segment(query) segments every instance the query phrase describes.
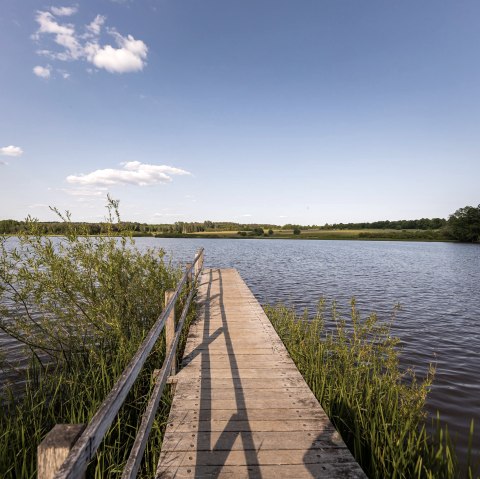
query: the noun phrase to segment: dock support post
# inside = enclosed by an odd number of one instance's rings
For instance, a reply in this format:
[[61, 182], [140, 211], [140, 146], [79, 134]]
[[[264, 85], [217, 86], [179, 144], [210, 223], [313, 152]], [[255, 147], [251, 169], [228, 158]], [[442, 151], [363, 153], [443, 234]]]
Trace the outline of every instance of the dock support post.
[[[165, 329], [166, 333], [166, 357], [169, 353], [170, 352], [175, 335], [175, 308], [173, 308], [169, 315], [166, 321]], [[175, 293], [175, 289], [169, 289], [165, 291], [165, 306], [167, 305], [172, 297]], [[174, 358], [170, 374], [175, 376], [176, 372], [176, 359]]]
[[[37, 448], [37, 479], [53, 479], [65, 460], [68, 454], [85, 428], [85, 424], [57, 424], [52, 429], [45, 437]], [[85, 473], [78, 477], [84, 478]]]

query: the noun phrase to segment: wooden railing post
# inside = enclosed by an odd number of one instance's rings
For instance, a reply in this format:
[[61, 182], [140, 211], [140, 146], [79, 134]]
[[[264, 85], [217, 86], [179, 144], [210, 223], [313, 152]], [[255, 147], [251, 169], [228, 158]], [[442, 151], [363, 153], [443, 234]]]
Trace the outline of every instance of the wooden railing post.
[[[166, 354], [167, 356], [172, 346], [175, 334], [175, 308], [173, 307], [166, 321], [165, 327], [166, 335]], [[175, 289], [169, 289], [165, 291], [165, 306], [167, 305], [175, 293]], [[175, 376], [176, 372], [176, 364], [175, 360], [174, 360], [170, 374]]]
[[[53, 428], [45, 437], [37, 449], [37, 479], [53, 479], [56, 473], [60, 468], [70, 451], [85, 428], [85, 424], [56, 424]], [[85, 474], [78, 477], [84, 478]]]
[[192, 273], [191, 266], [192, 268], [192, 263], [186, 263], [187, 275], [187, 281], [190, 286], [192, 282]]
[[201, 270], [203, 266], [203, 249], [200, 249], [197, 251], [196, 258], [198, 257], [198, 259], [196, 263], [195, 264], [195, 278]]

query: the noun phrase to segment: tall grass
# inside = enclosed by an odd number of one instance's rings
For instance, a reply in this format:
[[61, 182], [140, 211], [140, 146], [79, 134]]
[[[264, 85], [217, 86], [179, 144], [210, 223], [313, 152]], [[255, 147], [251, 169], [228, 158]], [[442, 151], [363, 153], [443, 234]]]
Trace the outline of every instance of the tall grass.
[[[357, 460], [370, 478], [428, 478], [450, 478], [461, 477], [454, 449], [447, 430], [441, 428], [439, 419], [434, 436], [428, 434], [426, 426], [425, 400], [434, 375], [432, 366], [424, 379], [419, 381], [412, 369], [403, 370], [399, 365], [398, 339], [392, 337], [389, 324], [381, 324], [374, 313], [362, 319], [352, 299], [350, 317], [348, 321], [341, 318], [334, 304], [331, 310], [327, 315], [324, 300], [319, 303], [318, 310], [313, 319], [297, 315], [293, 309], [282, 305], [265, 307], [265, 311], [303, 376]], [[474, 478], [478, 472], [470, 457], [465, 477]]]
[[[127, 233], [113, 234], [113, 225], [119, 224], [118, 203], [109, 199], [108, 205], [110, 233], [99, 237], [86, 237], [81, 227], [72, 223], [69, 214], [59, 216], [67, 225], [67, 235], [59, 239], [42, 237], [35, 220], [28, 219], [26, 232], [18, 237], [15, 247], [4, 238], [0, 244], [0, 328], [23, 342], [32, 359], [25, 388], [21, 395], [4, 390], [0, 412], [0, 478], [33, 478], [36, 474], [36, 447], [56, 423], [88, 423], [164, 307], [164, 291], [175, 286], [182, 272], [166, 261], [162, 250], [138, 251]], [[126, 460], [152, 387], [152, 370], [161, 367], [165, 354], [165, 344], [163, 336], [150, 355], [141, 373], [88, 469], [88, 477], [118, 477]], [[147, 448], [140, 476], [153, 476], [155, 470], [171, 398], [167, 392], [161, 403]], [[190, 312], [186, 326], [194, 315]], [[185, 291], [179, 303], [187, 297]]]

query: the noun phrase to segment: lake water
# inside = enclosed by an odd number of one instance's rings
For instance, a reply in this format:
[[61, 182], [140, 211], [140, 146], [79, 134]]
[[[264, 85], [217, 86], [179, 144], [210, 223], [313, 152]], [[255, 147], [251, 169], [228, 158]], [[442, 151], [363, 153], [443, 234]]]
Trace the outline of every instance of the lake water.
[[[428, 411], [435, 416], [437, 409], [453, 434], [458, 436], [458, 445], [464, 453], [471, 417], [475, 419], [476, 428], [480, 431], [480, 245], [437, 243], [354, 241], [277, 240], [245, 239], [169, 239], [137, 238], [136, 243], [140, 248], [161, 247], [177, 261], [190, 262], [199, 246], [205, 247], [205, 267], [236, 267], [261, 304], [283, 302], [299, 309], [308, 308], [313, 311], [320, 298], [334, 299], [347, 310], [349, 300], [355, 295], [360, 310], [364, 315], [374, 311], [383, 319], [390, 320], [394, 304], [401, 303], [402, 309], [395, 320], [394, 333], [402, 339], [402, 361], [404, 366], [412, 366], [422, 375], [430, 362], [436, 363], [437, 369], [434, 383], [428, 401]], [[6, 338], [0, 338], [2, 350], [7, 346]], [[11, 342], [9, 354], [14, 354], [16, 345]]]

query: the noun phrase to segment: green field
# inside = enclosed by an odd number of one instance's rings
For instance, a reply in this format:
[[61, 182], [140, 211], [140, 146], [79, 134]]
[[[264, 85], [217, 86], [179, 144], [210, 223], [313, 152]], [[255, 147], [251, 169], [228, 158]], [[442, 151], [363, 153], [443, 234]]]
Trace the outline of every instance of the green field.
[[250, 231], [245, 231], [245, 236], [241, 235], [236, 231], [226, 231], [214, 230], [184, 234], [183, 237], [235, 238], [284, 239], [306, 239], [329, 240], [333, 239], [356, 240], [388, 240], [441, 241], [446, 241], [446, 239], [440, 230], [418, 230], [375, 229], [337, 230], [314, 229], [302, 230], [300, 234], [295, 235], [293, 230], [274, 229], [272, 235], [268, 235], [267, 230], [263, 235], [252, 235]]

